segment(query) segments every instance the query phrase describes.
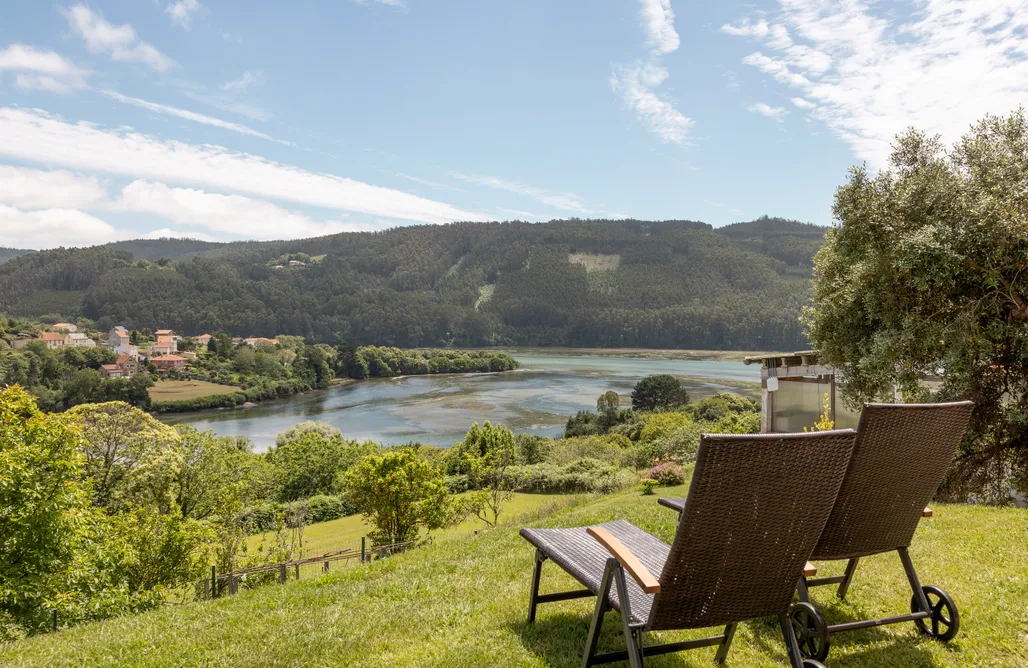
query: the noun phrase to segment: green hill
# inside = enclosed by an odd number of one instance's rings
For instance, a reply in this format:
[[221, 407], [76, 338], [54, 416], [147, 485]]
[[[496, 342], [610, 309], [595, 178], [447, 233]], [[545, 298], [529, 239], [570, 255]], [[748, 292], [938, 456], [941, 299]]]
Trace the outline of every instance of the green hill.
[[[86, 625], [0, 647], [0, 664], [12, 668], [80, 666], [248, 666], [475, 667], [479, 666], [578, 667], [593, 605], [592, 599], [543, 604], [534, 626], [525, 624], [533, 549], [516, 534], [524, 519], [472, 536], [456, 537], [366, 566], [353, 566], [323, 577], [261, 588], [216, 601], [166, 607], [154, 612]], [[935, 517], [923, 521], [910, 551], [924, 582], [942, 586], [959, 602], [961, 634], [948, 646], [919, 636], [911, 623], [834, 636], [828, 665], [855, 668], [951, 668], [973, 666], [1012, 668], [1028, 665], [1025, 603], [1028, 599], [1028, 513], [1019, 509], [935, 505]], [[897, 558], [885, 555], [862, 560], [845, 604], [828, 591], [814, 592], [830, 622], [908, 612], [910, 592]], [[629, 492], [526, 521], [532, 526], [577, 526], [624, 518], [670, 541], [678, 515], [657, 506], [655, 497]], [[776, 668], [786, 665], [784, 649], [775, 619], [741, 624], [728, 658], [729, 667]], [[713, 666], [713, 648], [646, 660], [646, 666]], [[601, 636], [601, 651], [623, 649], [619, 622], [612, 612]], [[575, 585], [554, 566], [546, 563], [543, 573], [543, 592], [565, 590]], [[699, 632], [654, 634], [660, 643], [696, 636]], [[682, 487], [661, 490], [666, 496], [685, 493]], [[839, 563], [822, 571], [836, 573]]]
[[[101, 329], [120, 324], [133, 328], [172, 328], [187, 334], [223, 330], [236, 335], [269, 336], [292, 333], [321, 341], [395, 345], [403, 347], [437, 346], [530, 345], [727, 349], [796, 349], [806, 345], [797, 316], [810, 295], [811, 256], [823, 239], [824, 228], [768, 218], [717, 230], [706, 224], [689, 221], [554, 221], [547, 223], [469, 223], [404, 227], [376, 233], [348, 233], [296, 241], [219, 244], [185, 240], [143, 240], [90, 248], [43, 251], [0, 265], [0, 311], [29, 317], [50, 314], [91, 317]], [[275, 268], [276, 258], [301, 253], [318, 258], [316, 263]]]
[[0, 265], [12, 259], [35, 252], [35, 251], [30, 250], [7, 248], [0, 247]]

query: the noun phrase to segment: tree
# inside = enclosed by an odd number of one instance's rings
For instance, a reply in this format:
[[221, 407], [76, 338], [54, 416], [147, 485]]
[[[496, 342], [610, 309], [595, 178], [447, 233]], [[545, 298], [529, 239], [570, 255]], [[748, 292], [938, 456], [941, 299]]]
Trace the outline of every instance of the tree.
[[378, 544], [392, 544], [416, 540], [423, 528], [430, 531], [444, 526], [453, 519], [452, 501], [442, 473], [426, 461], [421, 460], [413, 448], [403, 448], [378, 455], [370, 455], [364, 458], [346, 474], [344, 487], [346, 496], [375, 527], [372, 537]]
[[[989, 116], [977, 124], [948, 152], [937, 138], [912, 129], [896, 139], [887, 169], [872, 177], [864, 166], [851, 169], [849, 179], [836, 193], [833, 210], [837, 223], [816, 256], [815, 303], [803, 316], [822, 362], [838, 368], [845, 398], [854, 407], [862, 401], [891, 397], [895, 386], [910, 400], [966, 398], [976, 402], [970, 428], [947, 483], [950, 495], [977, 493], [997, 502], [1009, 499], [1012, 484], [1028, 492], [1028, 271], [1028, 231], [1024, 226], [1028, 205], [1023, 195], [1028, 187], [1028, 126], [1023, 108], [1004, 118]], [[922, 379], [942, 374], [941, 386], [931, 390]]]
[[180, 464], [175, 482], [176, 504], [182, 517], [203, 520], [215, 515], [234, 500], [238, 500], [238, 505], [244, 506], [268, 495], [275, 485], [275, 470], [266, 458], [251, 453], [248, 449], [240, 448], [234, 439], [216, 436], [213, 431], [200, 432], [186, 424], [174, 427], [179, 435], [177, 446], [180, 456]]
[[281, 447], [287, 444], [300, 439], [304, 434], [311, 433], [316, 433], [327, 439], [341, 439], [342, 437], [340, 430], [322, 421], [317, 421], [311, 420], [298, 423], [279, 434], [276, 438], [276, 446]]
[[502, 425], [493, 426], [487, 420], [480, 429], [476, 423], [470, 428], [462, 442], [454, 446], [458, 454], [465, 459], [472, 485], [479, 490], [467, 502], [468, 509], [489, 526], [495, 526], [502, 511], [503, 504], [512, 498], [520, 482], [510, 475], [510, 468], [517, 463], [518, 450], [513, 432]]
[[281, 501], [291, 501], [316, 495], [333, 493], [338, 489], [337, 479], [344, 467], [347, 443], [340, 438], [327, 438], [316, 431], [308, 431], [268, 453], [269, 460], [276, 467], [279, 484], [279, 497]]
[[620, 397], [617, 392], [611, 390], [606, 392], [597, 399], [597, 410], [601, 415], [610, 414], [616, 414], [620, 406]]
[[636, 411], [647, 411], [673, 409], [689, 403], [689, 396], [679, 380], [670, 374], [649, 375], [638, 382], [631, 393], [632, 405]]
[[79, 511], [88, 506], [88, 496], [79, 483], [82, 469], [81, 438], [69, 421], [61, 416], [42, 413], [30, 395], [18, 386], [0, 389], [0, 506], [3, 510], [0, 514], [0, 627], [5, 614], [24, 626], [33, 627], [41, 623], [45, 600], [51, 591], [51, 578], [68, 567], [74, 555], [74, 539], [81, 521]]
[[163, 513], [170, 509], [172, 487], [179, 466], [178, 455], [175, 445], [179, 436], [174, 429], [162, 424], [146, 413], [123, 402], [78, 405], [69, 411], [69, 416], [80, 428], [84, 439], [85, 473], [91, 479], [94, 503], [100, 506], [115, 509], [131, 503], [155, 504]]

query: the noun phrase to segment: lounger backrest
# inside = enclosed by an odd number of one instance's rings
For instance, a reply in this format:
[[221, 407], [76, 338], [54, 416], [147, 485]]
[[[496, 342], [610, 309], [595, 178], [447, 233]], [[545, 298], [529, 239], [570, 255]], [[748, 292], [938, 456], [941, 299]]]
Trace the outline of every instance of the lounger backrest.
[[653, 601], [648, 629], [672, 629], [704, 627], [783, 613], [788, 607], [805, 563], [815, 546], [834, 503], [851, 456], [856, 435], [853, 429], [805, 434], [703, 435], [689, 493], [667, 561], [659, 578], [661, 589]]
[[834, 508], [813, 556], [814, 559], [845, 559], [875, 554], [909, 546], [925, 507], [931, 500], [948, 469], [967, 428], [973, 406], [972, 401], [934, 404], [865, 404], [858, 427], [858, 436], [853, 457]]

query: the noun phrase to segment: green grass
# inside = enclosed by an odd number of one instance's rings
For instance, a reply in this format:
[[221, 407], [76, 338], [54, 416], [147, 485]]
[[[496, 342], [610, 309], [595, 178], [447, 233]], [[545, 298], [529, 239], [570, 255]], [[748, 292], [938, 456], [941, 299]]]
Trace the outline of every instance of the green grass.
[[[478, 666], [577, 667], [593, 605], [589, 599], [544, 604], [533, 627], [525, 623], [533, 549], [517, 535], [518, 521], [475, 535], [462, 534], [367, 566], [341, 569], [326, 576], [270, 586], [213, 602], [166, 607], [151, 613], [90, 624], [0, 648], [0, 666], [352, 666], [467, 667]], [[911, 623], [836, 635], [827, 665], [839, 668], [943, 668], [973, 666], [1010, 668], [1028, 664], [1028, 514], [1022, 510], [935, 504], [935, 517], [923, 521], [910, 551], [923, 581], [945, 587], [958, 602], [962, 618], [961, 633], [947, 646], [918, 636]], [[814, 592], [832, 622], [907, 612], [910, 594], [895, 554], [863, 559], [846, 602], [837, 602], [828, 587]], [[526, 521], [534, 526], [574, 526], [625, 518], [670, 541], [678, 516], [656, 505], [656, 497], [630, 492], [584, 503]], [[787, 665], [781, 637], [773, 621], [761, 620], [740, 625], [727, 665], [739, 668], [769, 668]], [[710, 667], [715, 652], [710, 648], [649, 659], [647, 667]], [[543, 592], [571, 588], [571, 580], [550, 563], [543, 570]], [[611, 613], [604, 628], [600, 650], [622, 649], [616, 613]], [[659, 641], [672, 641], [701, 632], [653, 633]], [[684, 487], [660, 491], [665, 495], [683, 494]], [[838, 563], [822, 572], [838, 572]]]
[[213, 395], [227, 394], [241, 390], [242, 388], [195, 380], [159, 380], [148, 390], [152, 400], [161, 402], [168, 401], [188, 400]]

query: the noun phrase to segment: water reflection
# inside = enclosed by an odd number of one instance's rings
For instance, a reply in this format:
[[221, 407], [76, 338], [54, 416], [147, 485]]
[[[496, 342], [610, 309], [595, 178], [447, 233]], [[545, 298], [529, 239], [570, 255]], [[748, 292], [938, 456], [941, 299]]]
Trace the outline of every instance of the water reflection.
[[274, 443], [275, 436], [301, 420], [322, 420], [340, 429], [349, 438], [390, 443], [414, 441], [447, 447], [460, 440], [470, 424], [486, 420], [504, 424], [516, 431], [551, 436], [558, 434], [571, 413], [594, 408], [597, 396], [610, 389], [626, 395], [640, 378], [654, 373], [670, 373], [681, 378], [692, 394], [702, 396], [725, 390], [752, 395], [758, 390], [759, 368], [735, 361], [663, 359], [644, 359], [595, 354], [530, 354], [514, 354], [523, 367], [518, 371], [499, 374], [424, 376], [389, 379], [372, 379], [278, 401], [271, 401], [254, 408], [161, 416], [162, 421], [171, 424], [183, 423], [228, 436], [246, 436], [262, 451]]

